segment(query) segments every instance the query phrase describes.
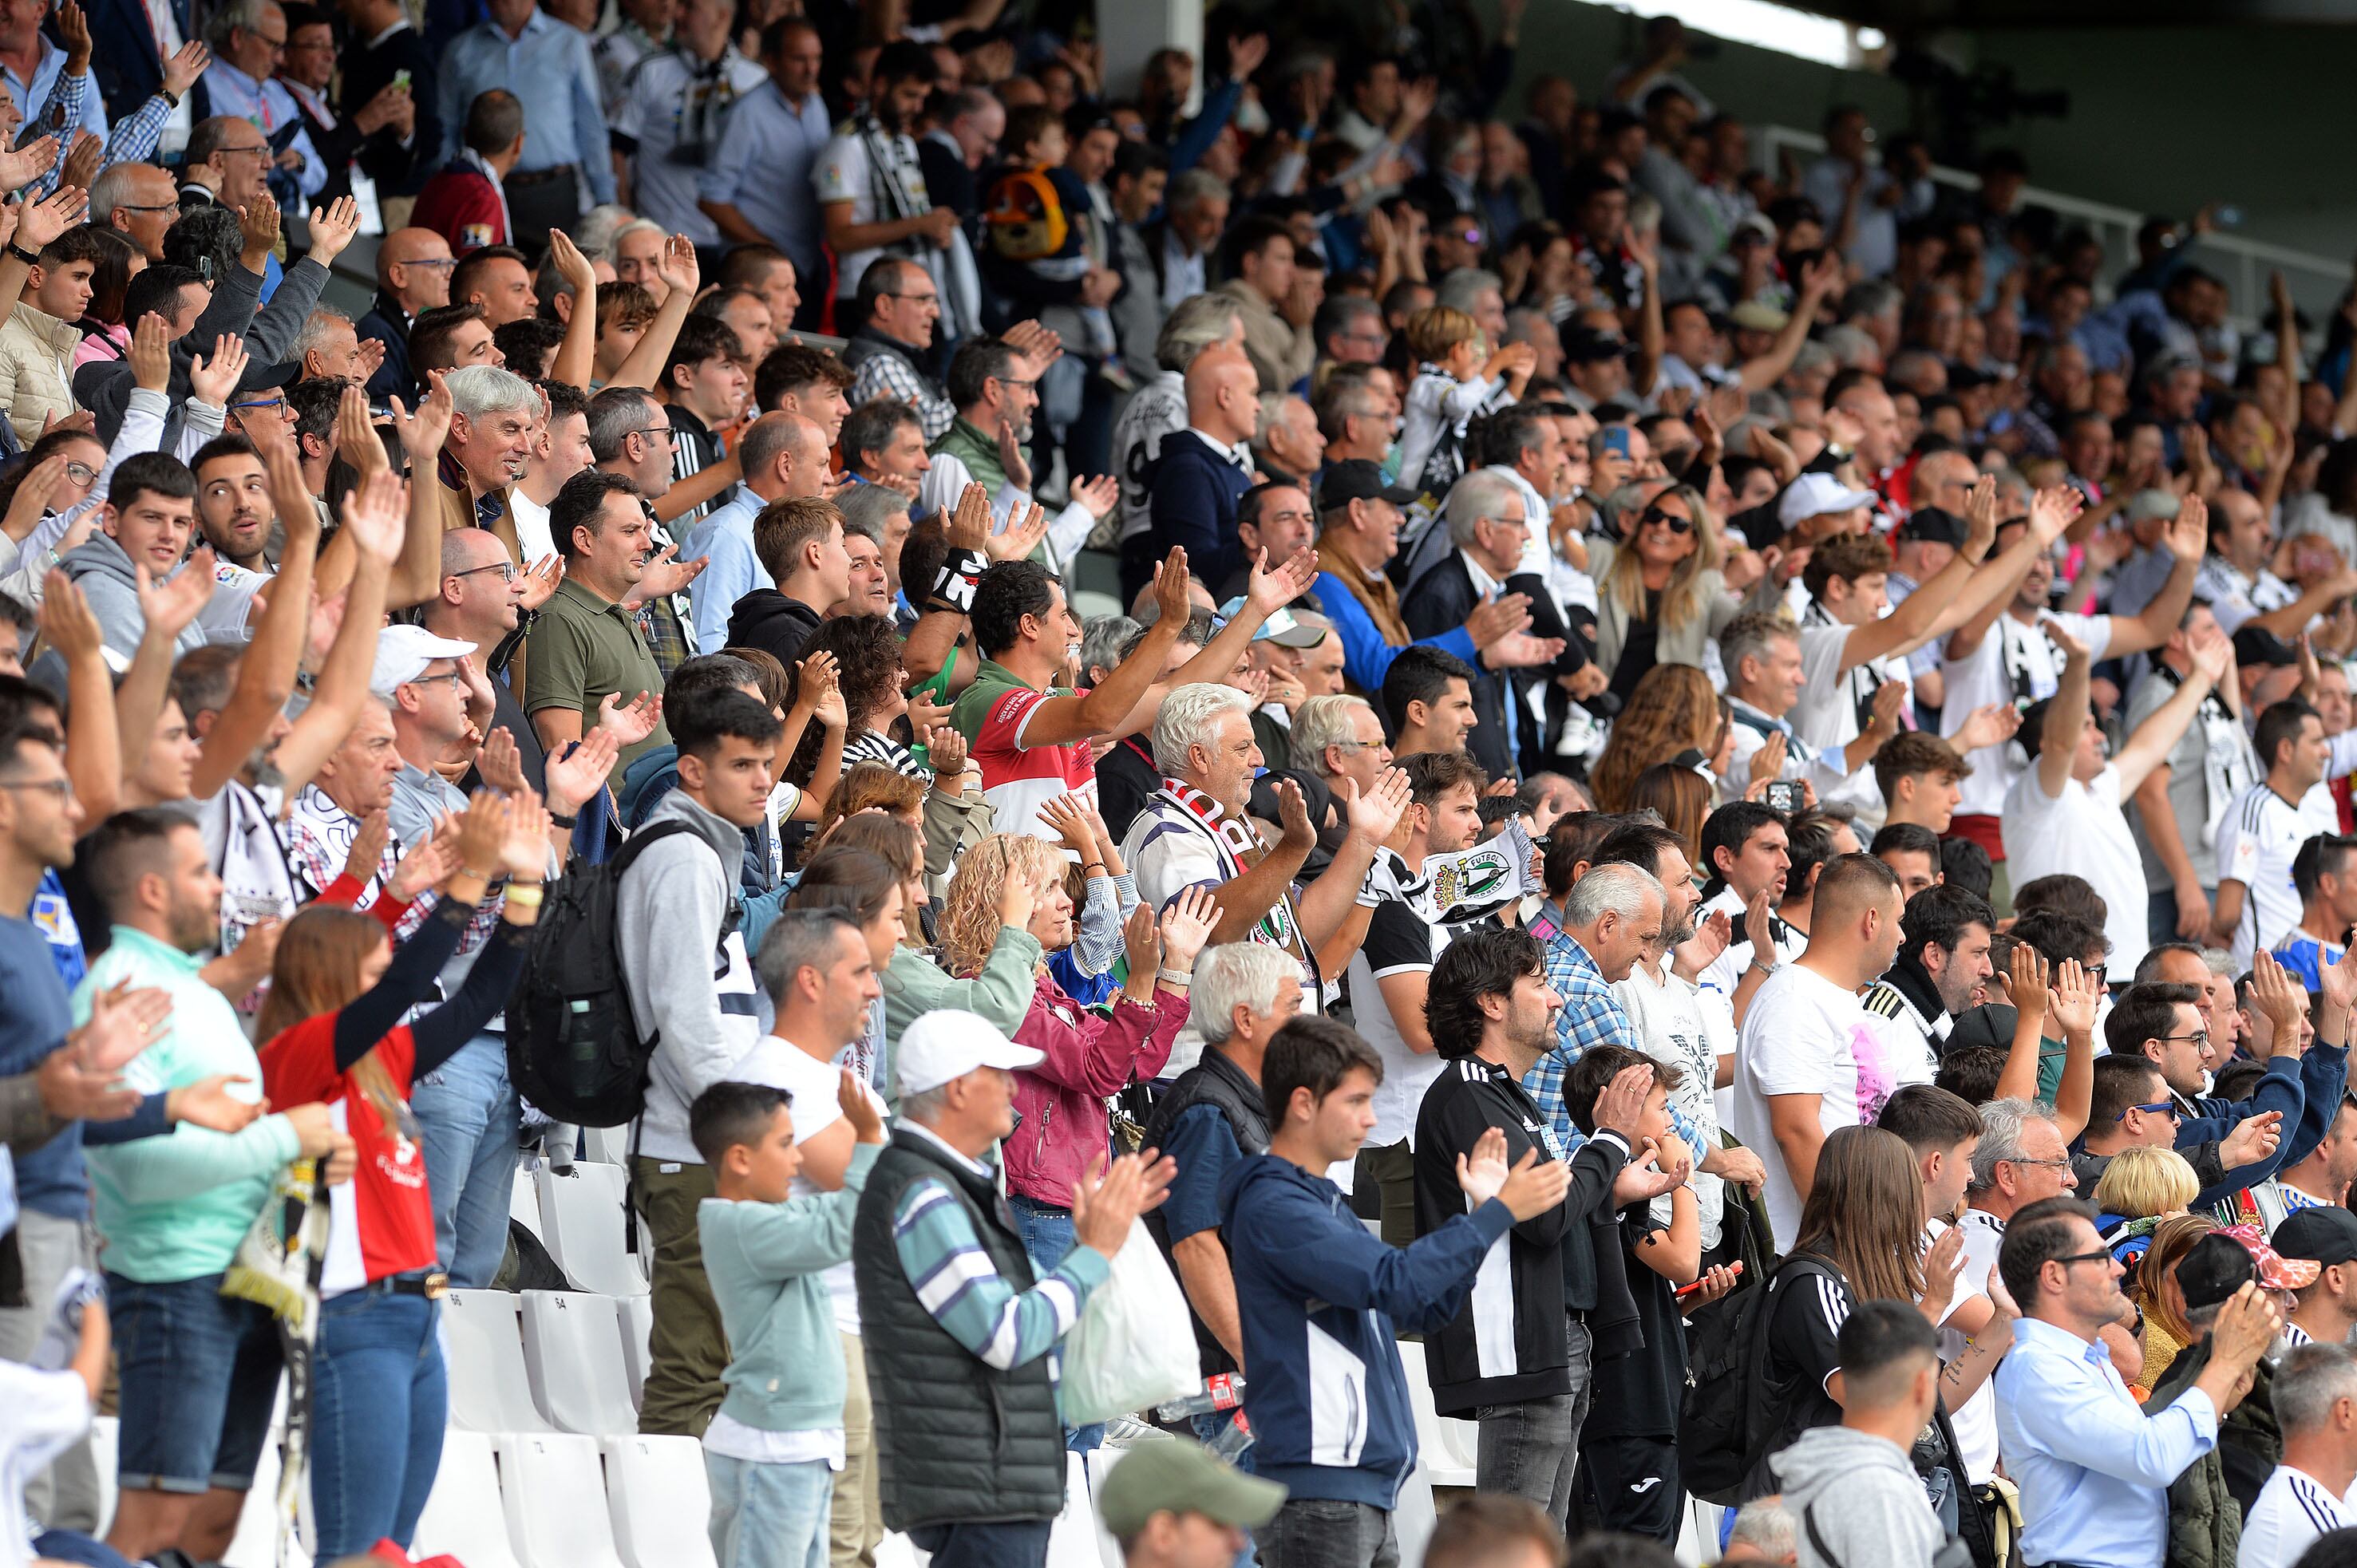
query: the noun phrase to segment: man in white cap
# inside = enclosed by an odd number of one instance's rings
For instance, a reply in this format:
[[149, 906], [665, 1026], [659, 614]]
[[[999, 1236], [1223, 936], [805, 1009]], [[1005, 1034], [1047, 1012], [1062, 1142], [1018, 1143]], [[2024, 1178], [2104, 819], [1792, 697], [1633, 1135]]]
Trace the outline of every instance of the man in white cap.
[[[1043, 1053], [1014, 1043], [977, 1014], [942, 1009], [918, 1018], [902, 1034], [895, 1055], [900, 1113], [889, 1144], [871, 1170], [854, 1226], [853, 1263], [874, 1404], [884, 1526], [905, 1532], [942, 1568], [1044, 1563], [1051, 1524], [1064, 1505], [1064, 1428], [1057, 1407], [1058, 1348], [1140, 1213], [1158, 1201], [1171, 1173], [1126, 1155], [1074, 1188], [1074, 1248], [1052, 1273], [1036, 1280], [989, 1159], [997, 1144], [1014, 1132], [1011, 1071], [1040, 1065]], [[988, 1460], [977, 1460], [977, 1443], [989, 1444]]]
[[[1776, 500], [1777, 517], [1785, 532], [1781, 546], [1787, 560], [1803, 549], [1841, 534], [1867, 532], [1875, 499], [1871, 492], [1846, 485], [1831, 472], [1807, 472], [1795, 478]], [[1796, 618], [1805, 611], [1809, 600], [1797, 566], [1786, 586], [1787, 604]]]

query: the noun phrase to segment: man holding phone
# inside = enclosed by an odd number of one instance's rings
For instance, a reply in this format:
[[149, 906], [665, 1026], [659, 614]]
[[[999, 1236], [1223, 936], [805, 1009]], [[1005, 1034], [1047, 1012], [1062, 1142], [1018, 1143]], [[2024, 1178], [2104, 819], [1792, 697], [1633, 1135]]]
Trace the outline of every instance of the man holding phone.
[[438, 162], [443, 135], [436, 105], [434, 59], [422, 37], [410, 24], [402, 0], [338, 0], [337, 8], [348, 25], [348, 42], [339, 59], [342, 104], [368, 105], [388, 88], [406, 89], [408, 111], [405, 120], [394, 117], [366, 137], [356, 155], [355, 163], [375, 183], [386, 234], [407, 226], [416, 195]]

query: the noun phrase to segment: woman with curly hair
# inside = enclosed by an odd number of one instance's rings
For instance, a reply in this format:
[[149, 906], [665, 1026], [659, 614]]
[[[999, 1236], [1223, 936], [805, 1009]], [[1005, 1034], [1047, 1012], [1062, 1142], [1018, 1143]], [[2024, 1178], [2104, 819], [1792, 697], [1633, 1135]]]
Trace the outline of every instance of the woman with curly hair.
[[1625, 540], [1590, 539], [1588, 569], [1598, 591], [1597, 663], [1611, 672], [1610, 693], [1628, 701], [1645, 674], [1659, 664], [1703, 665], [1706, 648], [1743, 607], [1727, 587], [1722, 570], [1726, 558], [1717, 520], [1697, 490], [1681, 483], [1661, 490], [1634, 518], [1624, 521]]
[[1631, 811], [1630, 792], [1641, 772], [1692, 751], [1715, 760], [1727, 727], [1717, 690], [1699, 665], [1666, 662], [1648, 670], [1633, 683], [1622, 711], [1614, 721], [1604, 750], [1589, 777], [1599, 810], [1613, 812]]
[[[1128, 977], [1105, 1015], [1082, 1008], [1039, 964], [1029, 1007], [1012, 1038], [1046, 1055], [1039, 1067], [1016, 1071], [1013, 1100], [1021, 1120], [1006, 1146], [1006, 1187], [1031, 1261], [1042, 1273], [1057, 1266], [1074, 1243], [1071, 1209], [1074, 1187], [1092, 1161], [1104, 1157], [1111, 1139], [1105, 1101], [1135, 1081], [1149, 1081], [1160, 1072], [1188, 1016], [1188, 987], [1196, 955], [1208, 937], [1218, 909], [1207, 889], [1182, 893], [1157, 924], [1153, 909], [1141, 905], [1124, 925]], [[942, 918], [942, 968], [959, 978], [978, 974], [1018, 908], [1009, 896], [1016, 885], [1028, 886], [1028, 930], [1043, 952], [1069, 947], [1075, 934], [1072, 902], [1064, 888], [1062, 856], [1046, 841], [1027, 834], [993, 834], [968, 854], [951, 884]]]

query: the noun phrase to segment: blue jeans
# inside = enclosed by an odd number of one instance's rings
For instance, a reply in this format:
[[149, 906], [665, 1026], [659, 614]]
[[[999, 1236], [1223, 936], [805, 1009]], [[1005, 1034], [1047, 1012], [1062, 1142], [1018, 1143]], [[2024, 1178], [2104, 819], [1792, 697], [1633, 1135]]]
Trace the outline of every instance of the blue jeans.
[[[1019, 1232], [1036, 1276], [1042, 1277], [1052, 1272], [1077, 1243], [1071, 1212], [1023, 1196], [1010, 1193], [1007, 1199], [1017, 1220]], [[1070, 1452], [1085, 1453], [1102, 1446], [1105, 1429], [1101, 1423], [1067, 1429], [1067, 1447]]]
[[930, 1555], [931, 1568], [1044, 1568], [1053, 1520], [1041, 1520], [996, 1522], [960, 1522], [918, 1526], [907, 1532], [911, 1542]]
[[834, 1476], [825, 1461], [770, 1465], [706, 1452], [705, 1455], [711, 1494], [708, 1529], [719, 1568], [826, 1568], [829, 1555], [829, 1527]]
[[508, 1077], [503, 1036], [489, 1033], [479, 1035], [413, 1088], [411, 1105], [420, 1123], [436, 1225], [437, 1255], [455, 1288], [490, 1287], [504, 1258], [517, 1158], [520, 1103]]
[[437, 1305], [423, 1297], [365, 1287], [324, 1301], [314, 1387], [311, 1485], [320, 1561], [363, 1554], [382, 1538], [407, 1547], [436, 1477], [447, 1414], [447, 1376], [437, 1337]]
[[135, 1282], [110, 1272], [105, 1277], [120, 1377], [118, 1476], [121, 1487], [194, 1496], [213, 1488], [248, 1490], [265, 1439], [283, 1364], [277, 1322], [257, 1304], [221, 1295], [221, 1274], [167, 1283]]

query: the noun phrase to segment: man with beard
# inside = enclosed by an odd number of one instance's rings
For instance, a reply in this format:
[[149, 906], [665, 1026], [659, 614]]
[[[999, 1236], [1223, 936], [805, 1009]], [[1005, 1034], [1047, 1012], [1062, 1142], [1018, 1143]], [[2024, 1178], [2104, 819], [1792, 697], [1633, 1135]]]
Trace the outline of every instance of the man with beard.
[[[1705, 916], [1724, 912], [1733, 927], [1734, 940], [1697, 977], [1702, 988], [1731, 1002], [1738, 984], [1754, 966], [1769, 971], [1799, 956], [1806, 943], [1806, 935], [1789, 927], [1775, 913], [1783, 902], [1791, 867], [1789, 821], [1785, 814], [1761, 803], [1746, 800], [1719, 807], [1706, 819], [1700, 847], [1712, 892], [1701, 909]], [[1753, 939], [1763, 930], [1770, 939], [1764, 950]]]
[[866, 111], [828, 143], [813, 170], [825, 240], [839, 262], [836, 279], [837, 300], [853, 299], [868, 265], [887, 254], [917, 260], [935, 279], [946, 333], [953, 338], [970, 329], [976, 291], [972, 258], [963, 246], [956, 210], [931, 204], [910, 127], [921, 111], [935, 75], [929, 50], [915, 42], [900, 39], [880, 50], [872, 68]]
[[1938, 885], [1922, 889], [1906, 902], [1903, 922], [1906, 938], [1889, 972], [1865, 993], [1865, 1009], [1883, 1020], [1879, 1032], [1887, 1047], [1918, 1069], [1905, 1073], [1910, 1080], [1927, 1081], [1936, 1071], [1940, 1042], [1946, 1040], [1956, 1016], [1972, 1007], [1974, 992], [1994, 972], [1989, 952], [1996, 918], [1986, 901], [1964, 888]]
[[270, 580], [274, 568], [266, 552], [276, 519], [264, 465], [252, 441], [242, 435], [224, 435], [205, 445], [190, 459], [197, 484], [197, 524], [214, 554], [214, 592], [195, 623], [210, 636], [242, 640], [255, 595]]

